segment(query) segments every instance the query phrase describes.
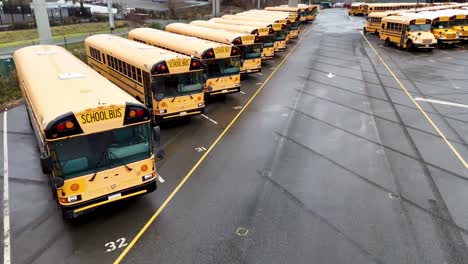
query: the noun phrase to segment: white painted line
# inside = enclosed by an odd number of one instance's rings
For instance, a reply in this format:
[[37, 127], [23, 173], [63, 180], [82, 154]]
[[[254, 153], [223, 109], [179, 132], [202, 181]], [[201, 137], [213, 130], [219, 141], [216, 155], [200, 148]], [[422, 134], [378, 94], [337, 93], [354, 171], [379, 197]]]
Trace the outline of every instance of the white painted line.
[[245, 92], [241, 91], [239, 92], [242, 94], [247, 94]]
[[257, 75], [263, 76], [263, 73], [259, 72], [258, 71]]
[[416, 97], [415, 100], [418, 101], [429, 102], [431, 103], [440, 104], [452, 106], [464, 108], [468, 108], [468, 105], [457, 103], [444, 101], [432, 99], [429, 99]]
[[165, 181], [158, 173], [157, 175], [157, 179], [158, 179], [160, 183], [164, 183]]
[[4, 149], [3, 156], [4, 160], [3, 169], [4, 180], [3, 191], [3, 218], [4, 240], [4, 264], [11, 264], [10, 255], [10, 229], [9, 206], [9, 195], [8, 172], [8, 152], [7, 129], [7, 110], [6, 108], [4, 113], [3, 128], [3, 145]]
[[215, 124], [218, 124], [218, 122], [203, 114], [200, 115], [205, 118]]
[[336, 76], [337, 75], [335, 75], [330, 72], [327, 76], [328, 78], [332, 78]]
[[263, 82], [260, 82], [256, 83], [256, 85], [261, 85], [262, 83]]
[[450, 52], [444, 51], [441, 50], [442, 53], [448, 54]]
[[272, 70], [276, 69], [276, 67], [271, 67], [270, 70]]

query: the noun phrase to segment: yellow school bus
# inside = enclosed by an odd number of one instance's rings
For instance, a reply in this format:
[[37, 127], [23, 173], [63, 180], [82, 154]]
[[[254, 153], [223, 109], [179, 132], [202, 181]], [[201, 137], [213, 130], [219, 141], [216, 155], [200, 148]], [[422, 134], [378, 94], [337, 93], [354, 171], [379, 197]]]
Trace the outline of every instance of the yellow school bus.
[[264, 22], [254, 21], [248, 18], [246, 19], [237, 19], [217, 18], [213, 18], [209, 20], [215, 23], [234, 25], [243, 25], [259, 27], [267, 27], [272, 29], [274, 34], [274, 52], [280, 52], [285, 50], [286, 48], [285, 33], [282, 29], [284, 25], [277, 23], [270, 23]]
[[288, 13], [284, 12], [280, 12], [261, 10], [252, 10], [241, 13], [244, 14], [262, 17], [279, 19], [282, 20], [287, 20], [286, 23], [287, 32], [290, 32], [290, 38], [294, 39], [298, 38], [300, 30], [300, 23], [301, 25], [300, 16], [298, 15], [291, 15]]
[[[242, 15], [244, 16], [236, 15], [225, 15], [221, 17], [224, 19], [236, 20], [245, 21], [251, 21], [268, 23], [273, 24], [273, 28], [277, 33], [278, 31], [278, 35], [285, 35], [285, 39], [284, 39], [286, 43], [289, 43], [290, 35], [290, 33], [286, 24], [286, 22], [282, 23], [280, 22], [276, 22], [277, 20], [276, 19], [256, 17], [257, 16], [252, 16]], [[280, 26], [276, 25], [274, 24], [279, 24]]]
[[358, 16], [362, 16], [366, 13], [367, 13], [367, 6], [365, 3], [359, 2], [354, 2], [356, 3], [352, 3], [350, 8], [348, 12], [348, 15]]
[[418, 3], [420, 4], [414, 3], [371, 3], [365, 5], [368, 7], [364, 7], [364, 15], [367, 15], [373, 12], [380, 12], [398, 10], [405, 10], [413, 8], [422, 8], [428, 6], [428, 4], [426, 3]]
[[415, 14], [420, 17], [432, 20], [432, 33], [436, 38], [440, 47], [451, 46], [455, 44], [460, 43], [462, 39], [461, 40], [458, 33], [453, 27], [453, 23], [455, 19], [455, 15], [453, 15], [445, 10], [441, 10], [437, 11], [427, 12], [422, 12]]
[[452, 29], [456, 31], [459, 37], [463, 40], [468, 40], [468, 10], [459, 9], [455, 10], [447, 10], [447, 12], [451, 11], [454, 18], [452, 22]]
[[257, 21], [273, 23], [279, 23], [285, 25], [285, 30], [286, 36], [285, 41], [286, 39], [286, 43], [289, 43], [290, 39], [294, 37], [292, 37], [292, 32], [290, 28], [291, 21], [287, 19], [282, 18], [278, 18], [256, 14], [248, 13], [238, 13], [234, 16], [242, 17], [253, 18]]
[[381, 19], [381, 29], [379, 35], [381, 40], [384, 40], [387, 46], [394, 44], [398, 47], [410, 50], [415, 48], [422, 49], [432, 49], [436, 47], [437, 41], [431, 31], [431, 22], [429, 19], [404, 16], [388, 16]]
[[371, 13], [367, 16], [365, 25], [363, 31], [365, 33], [373, 33], [377, 36], [378, 36], [381, 28], [381, 21], [383, 17], [394, 15], [398, 15], [398, 12], [394, 11], [387, 11], [385, 12], [373, 12]]
[[129, 32], [128, 37], [129, 39], [157, 47], [181, 53], [188, 56], [192, 56], [202, 61], [206, 66], [206, 71], [204, 75], [205, 93], [206, 96], [223, 95], [233, 93], [240, 92], [241, 83], [240, 78], [240, 49], [234, 46], [206, 40], [154, 29], [150, 28], [138, 28]]
[[[140, 43], [123, 38], [107, 34], [102, 34], [89, 37], [85, 41], [88, 64], [97, 71], [146, 105], [152, 112], [154, 123], [158, 124], [164, 121], [179, 118], [202, 114], [205, 107], [203, 88], [203, 75], [204, 67], [200, 60], [174, 52]], [[101, 57], [95, 56], [97, 52]]]
[[86, 65], [63, 48], [50, 45], [38, 45], [19, 49], [13, 54], [30, 124], [39, 145], [41, 166], [44, 174], [48, 174], [50, 183], [64, 218], [69, 219], [106, 204], [139, 195], [152, 192], [156, 189], [155, 159], [152, 146], [152, 133], [150, 113], [146, 107]]
[[261, 72], [261, 59], [262, 45], [260, 37], [250, 34], [234, 32], [223, 30], [214, 29], [183, 23], [173, 23], [166, 26], [164, 30], [183, 35], [196, 37], [199, 38], [237, 46], [240, 50], [241, 56], [241, 61], [240, 74], [246, 74]]
[[258, 36], [261, 38], [263, 47], [261, 56], [262, 60], [268, 60], [274, 58], [274, 30], [265, 26], [260, 27], [252, 25], [233, 25], [218, 23], [213, 21], [197, 20], [190, 23], [191, 24], [209, 28], [225, 30], [234, 32], [238, 32], [250, 34]]
[[293, 14], [294, 14], [299, 17], [299, 21], [301, 22], [305, 22], [313, 20], [313, 18], [305, 11], [309, 8], [305, 7], [290, 7], [286, 5], [282, 5], [280, 6], [267, 7], [263, 10], [273, 12], [287, 12]]

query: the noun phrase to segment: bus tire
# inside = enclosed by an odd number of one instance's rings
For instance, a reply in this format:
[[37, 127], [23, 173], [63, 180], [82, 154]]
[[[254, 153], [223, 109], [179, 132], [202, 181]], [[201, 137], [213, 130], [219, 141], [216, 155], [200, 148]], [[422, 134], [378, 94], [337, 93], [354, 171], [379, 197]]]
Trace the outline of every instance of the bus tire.
[[65, 207], [61, 206], [60, 205], [61, 215], [62, 213], [62, 218], [67, 221], [69, 221], [75, 219], [75, 214], [74, 216], [73, 210], [67, 210]]
[[384, 43], [385, 46], [390, 46], [391, 44], [389, 37], [388, 39], [387, 37]]
[[406, 46], [407, 46], [407, 50], [410, 51], [414, 50], [414, 45], [412, 41], [410, 40], [408, 40]]
[[363, 27], [363, 33], [366, 34], [367, 33], [366, 28], [367, 27]]
[[146, 190], [147, 190], [147, 193], [150, 193], [156, 190], [157, 188], [157, 184], [155, 180], [154, 182], [150, 184]]
[[379, 37], [379, 33], [378, 30], [375, 30], [374, 34], [378, 37]]

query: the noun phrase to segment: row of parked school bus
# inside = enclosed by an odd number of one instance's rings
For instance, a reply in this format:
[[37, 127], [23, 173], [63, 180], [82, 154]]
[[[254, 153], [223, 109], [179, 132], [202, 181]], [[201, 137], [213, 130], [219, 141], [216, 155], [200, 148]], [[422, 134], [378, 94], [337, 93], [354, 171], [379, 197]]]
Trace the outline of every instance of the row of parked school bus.
[[105, 204], [154, 191], [157, 177], [155, 160], [163, 158], [162, 152], [154, 153], [153, 148], [159, 146], [160, 124], [168, 120], [196, 115], [204, 112], [206, 97], [238, 93], [242, 88], [241, 76], [261, 71], [262, 60], [267, 60], [286, 50], [291, 40], [300, 36], [301, 25], [316, 18], [317, 6], [302, 5], [295, 8], [280, 6], [267, 8], [263, 10], [252, 10], [207, 21], [194, 21], [189, 24], [179, 23], [169, 24], [164, 31], [147, 28], [133, 29], [126, 38], [105, 34], [90, 36], [85, 41], [88, 66], [61, 47], [49, 45], [30, 46], [18, 50], [13, 54], [30, 124], [39, 145], [41, 166], [44, 174], [48, 174], [53, 192], [60, 206], [64, 218], [72, 218]]
[[373, 12], [381, 12], [385, 11], [398, 10], [418, 8], [423, 8], [435, 6], [445, 5], [448, 3], [420, 3], [422, 2], [417, 3], [413, 2], [407, 3], [402, 2], [398, 3], [375, 3], [353, 2], [348, 12], [349, 15], [360, 16], [366, 16]]
[[385, 45], [394, 45], [398, 47], [410, 50], [419, 49], [431, 50], [437, 47], [441, 48], [452, 47], [458, 44], [462, 44], [468, 40], [468, 4], [448, 4], [414, 9], [409, 9], [375, 12], [368, 14], [364, 28], [364, 33], [370, 33], [374, 34], [384, 41]]

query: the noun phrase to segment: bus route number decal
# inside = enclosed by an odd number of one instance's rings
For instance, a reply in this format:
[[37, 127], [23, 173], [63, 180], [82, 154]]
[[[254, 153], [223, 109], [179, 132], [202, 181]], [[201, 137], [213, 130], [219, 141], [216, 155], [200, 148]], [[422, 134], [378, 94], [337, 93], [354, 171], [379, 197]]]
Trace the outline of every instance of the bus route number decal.
[[168, 65], [170, 68], [179, 67], [188, 67], [190, 63], [190, 59], [174, 59], [176, 60], [171, 60], [167, 61]]
[[115, 109], [110, 109], [92, 112], [93, 113], [85, 113], [80, 115], [80, 123], [84, 125], [102, 121], [109, 120], [122, 117], [122, 110], [119, 108]]
[[120, 238], [115, 241], [116, 242], [112, 241], [105, 243], [106, 253], [111, 252], [117, 249], [118, 248], [123, 248], [127, 246], [129, 244], [127, 243], [125, 238]]

